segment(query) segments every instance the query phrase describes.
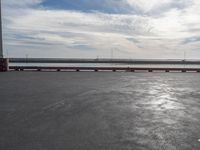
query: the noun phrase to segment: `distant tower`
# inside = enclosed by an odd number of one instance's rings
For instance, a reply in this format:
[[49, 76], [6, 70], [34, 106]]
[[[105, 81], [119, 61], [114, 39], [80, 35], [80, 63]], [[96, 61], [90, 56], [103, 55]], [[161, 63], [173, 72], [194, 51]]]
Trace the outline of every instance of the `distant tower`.
[[8, 71], [8, 59], [4, 58], [3, 57], [3, 47], [2, 32], [2, 19], [1, 4], [1, 0], [0, 1], [0, 72]]

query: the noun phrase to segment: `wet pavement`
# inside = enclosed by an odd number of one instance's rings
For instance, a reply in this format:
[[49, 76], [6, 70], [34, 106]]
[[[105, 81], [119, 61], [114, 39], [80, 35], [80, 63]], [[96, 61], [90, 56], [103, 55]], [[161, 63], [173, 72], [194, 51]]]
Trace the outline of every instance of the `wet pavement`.
[[200, 150], [200, 75], [197, 73], [124, 73], [100, 72], [96, 73], [90, 72], [82, 72], [78, 73], [66, 72], [11, 72], [7, 73], [0, 73], [0, 149], [3, 150]]

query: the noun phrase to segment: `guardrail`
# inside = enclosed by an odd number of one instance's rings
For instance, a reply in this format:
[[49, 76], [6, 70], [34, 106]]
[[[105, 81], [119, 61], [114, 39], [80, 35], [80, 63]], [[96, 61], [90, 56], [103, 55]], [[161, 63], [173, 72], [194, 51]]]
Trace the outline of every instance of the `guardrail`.
[[141, 71], [154, 72], [154, 71], [171, 72], [200, 72], [200, 68], [151, 68], [139, 67], [135, 68], [131, 67], [47, 67], [29, 66], [10, 66], [9, 69], [11, 71], [77, 71], [75, 72], [84, 71], [92, 71], [96, 72], [101, 71], [114, 71], [112, 72], [121, 71], [132, 72]]

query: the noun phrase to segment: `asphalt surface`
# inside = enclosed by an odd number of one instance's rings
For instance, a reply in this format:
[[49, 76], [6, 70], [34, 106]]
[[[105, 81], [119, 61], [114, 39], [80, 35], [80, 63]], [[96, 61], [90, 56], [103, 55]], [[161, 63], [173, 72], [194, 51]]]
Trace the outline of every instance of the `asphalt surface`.
[[200, 75], [197, 73], [124, 73], [100, 72], [96, 73], [90, 72], [81, 72], [77, 73], [63, 72], [10, 72], [6, 73], [0, 73], [0, 150], [200, 150]]

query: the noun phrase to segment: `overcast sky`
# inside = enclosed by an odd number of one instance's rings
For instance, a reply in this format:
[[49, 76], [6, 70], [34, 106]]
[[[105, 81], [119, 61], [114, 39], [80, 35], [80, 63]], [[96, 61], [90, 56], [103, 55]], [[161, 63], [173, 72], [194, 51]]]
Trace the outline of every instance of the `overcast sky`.
[[193, 58], [200, 59], [200, 0], [2, 0], [3, 14], [4, 55], [11, 57], [47, 57], [82, 58], [107, 58], [111, 57], [116, 58], [131, 58], [135, 59], [146, 58], [175, 58], [182, 59], [186, 52], [186, 58]]

